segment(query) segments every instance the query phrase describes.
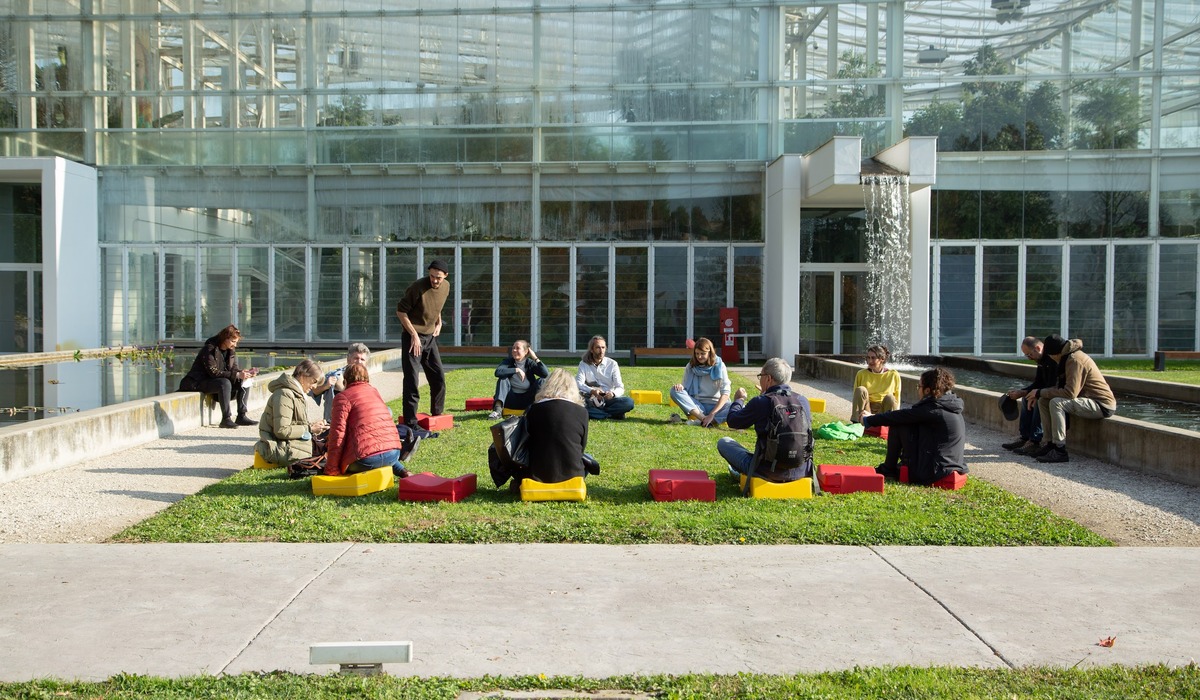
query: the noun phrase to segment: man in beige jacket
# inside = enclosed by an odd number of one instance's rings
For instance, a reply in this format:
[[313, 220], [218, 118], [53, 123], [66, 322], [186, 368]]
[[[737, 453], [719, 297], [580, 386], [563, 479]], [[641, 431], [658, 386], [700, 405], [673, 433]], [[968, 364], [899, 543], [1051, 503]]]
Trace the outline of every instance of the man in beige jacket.
[[1104, 419], [1116, 413], [1117, 403], [1115, 396], [1096, 364], [1082, 349], [1083, 343], [1078, 339], [1064, 340], [1059, 334], [1050, 334], [1043, 342], [1043, 351], [1058, 363], [1057, 386], [1035, 390], [1044, 433], [1047, 438], [1046, 446], [1033, 455], [1039, 462], [1067, 462], [1069, 458], [1066, 448], [1067, 414], [1090, 419]]

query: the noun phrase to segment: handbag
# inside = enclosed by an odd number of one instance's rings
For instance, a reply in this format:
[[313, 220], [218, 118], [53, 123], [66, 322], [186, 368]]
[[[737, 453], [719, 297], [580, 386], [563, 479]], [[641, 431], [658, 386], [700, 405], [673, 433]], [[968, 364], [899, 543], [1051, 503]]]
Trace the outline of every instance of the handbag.
[[298, 479], [318, 475], [323, 473], [326, 463], [326, 456], [323, 454], [296, 460], [288, 464], [287, 469], [289, 478], [294, 479]]
[[524, 416], [512, 416], [500, 422], [491, 426], [494, 447], [500, 461], [510, 468], [527, 466], [528, 452], [526, 442], [528, 438]]

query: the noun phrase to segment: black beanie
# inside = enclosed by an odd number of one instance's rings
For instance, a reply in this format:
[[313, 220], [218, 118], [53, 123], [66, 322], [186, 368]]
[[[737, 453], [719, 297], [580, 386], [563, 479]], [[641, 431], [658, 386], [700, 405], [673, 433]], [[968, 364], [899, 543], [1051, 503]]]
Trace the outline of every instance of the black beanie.
[[1050, 355], [1056, 355], [1061, 353], [1067, 344], [1065, 340], [1058, 334], [1050, 334], [1043, 340], [1043, 352]]
[[449, 270], [447, 264], [443, 260], [439, 259], [435, 259], [428, 265], [428, 269], [435, 269], [443, 272], [448, 274]]

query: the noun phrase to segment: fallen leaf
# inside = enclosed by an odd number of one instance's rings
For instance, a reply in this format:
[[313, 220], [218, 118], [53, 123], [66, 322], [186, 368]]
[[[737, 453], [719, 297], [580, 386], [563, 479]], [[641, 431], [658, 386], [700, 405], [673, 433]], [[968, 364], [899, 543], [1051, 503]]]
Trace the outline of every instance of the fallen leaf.
[[1098, 642], [1098, 646], [1107, 648], [1111, 648], [1115, 645], [1116, 635], [1103, 638]]

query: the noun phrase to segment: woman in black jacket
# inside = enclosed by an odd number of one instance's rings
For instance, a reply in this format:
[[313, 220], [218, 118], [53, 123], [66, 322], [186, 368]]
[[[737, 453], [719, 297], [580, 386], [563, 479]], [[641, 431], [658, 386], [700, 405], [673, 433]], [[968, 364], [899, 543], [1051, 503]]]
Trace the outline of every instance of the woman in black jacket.
[[945, 368], [938, 367], [922, 373], [919, 384], [920, 400], [910, 408], [876, 414], [864, 413], [862, 419], [863, 427], [890, 426], [885, 461], [875, 470], [888, 478], [899, 478], [899, 464], [908, 464], [909, 483], [926, 485], [942, 479], [951, 472], [968, 473], [963, 457], [965, 441], [965, 423], [962, 415], [964, 402], [951, 391], [955, 385], [954, 375]]
[[517, 492], [522, 478], [530, 478], [543, 483], [556, 483], [580, 476], [599, 473], [599, 464], [589, 455], [585, 454], [588, 430], [588, 414], [572, 375], [564, 370], [556, 368], [544, 383], [534, 402], [526, 411], [524, 418], [527, 434], [526, 444], [528, 455], [525, 467], [514, 471], [511, 488]]
[[501, 418], [503, 408], [525, 410], [533, 403], [543, 381], [549, 374], [548, 368], [536, 355], [526, 340], [517, 340], [511, 348], [510, 356], [501, 361], [494, 374], [497, 378], [493, 409], [488, 418], [496, 419]]
[[[207, 340], [199, 352], [190, 370], [181, 380], [179, 388], [181, 392], [198, 392], [216, 395], [222, 414], [221, 428], [258, 425], [258, 421], [247, 416], [247, 389], [243, 387], [243, 381], [257, 374], [257, 369], [240, 370], [235, 351], [241, 336], [239, 329], [232, 324], [223, 329], [215, 336]], [[236, 398], [237, 410], [236, 420], [231, 417], [230, 406], [231, 397]]]

